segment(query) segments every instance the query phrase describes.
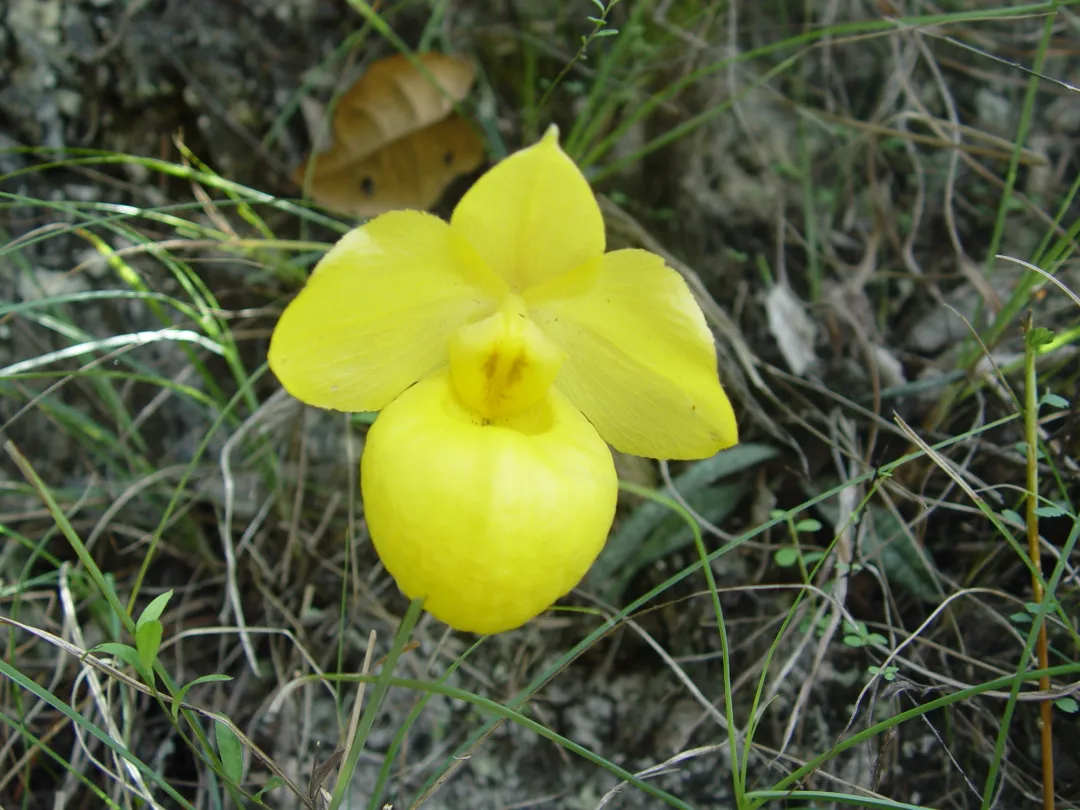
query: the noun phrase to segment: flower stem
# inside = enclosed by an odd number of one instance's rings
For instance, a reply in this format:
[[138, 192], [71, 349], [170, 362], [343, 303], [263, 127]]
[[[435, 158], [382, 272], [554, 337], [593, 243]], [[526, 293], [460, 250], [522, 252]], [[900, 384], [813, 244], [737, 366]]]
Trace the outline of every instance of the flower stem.
[[[1040, 604], [1044, 598], [1037, 508], [1038, 504], [1038, 397], [1036, 371], [1036, 347], [1032, 339], [1025, 339], [1025, 403], [1024, 407], [1026, 450], [1026, 525], [1030, 556], [1033, 564], [1032, 583], [1033, 601]], [[1051, 700], [1045, 699], [1040, 703], [1041, 721], [1041, 744], [1044, 810], [1054, 810], [1054, 776], [1052, 724], [1053, 705]], [[1039, 669], [1048, 669], [1048, 647], [1045, 618], [1039, 626], [1036, 646]], [[1024, 322], [1025, 338], [1030, 337], [1032, 332], [1032, 320], [1030, 312]], [[1040, 680], [1040, 689], [1045, 692], [1050, 690], [1050, 678], [1044, 675]]]
[[412, 601], [402, 620], [374, 685], [370, 699], [363, 712], [337, 778], [328, 810], [339, 810], [343, 802], [364, 745], [377, 716], [383, 699], [389, 688], [394, 668], [422, 612], [423, 600], [417, 599]]

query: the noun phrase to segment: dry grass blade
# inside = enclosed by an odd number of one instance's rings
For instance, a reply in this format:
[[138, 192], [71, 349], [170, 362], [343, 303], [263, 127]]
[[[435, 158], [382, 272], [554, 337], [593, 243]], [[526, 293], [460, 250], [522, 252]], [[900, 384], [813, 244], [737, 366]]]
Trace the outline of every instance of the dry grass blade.
[[1012, 256], [998, 254], [996, 258], [1011, 262], [1019, 265], [1042, 276], [1049, 282], [1054, 284], [1074, 302], [1080, 308], [1080, 296], [1072, 290], [1063, 282], [1058, 278], [1052, 275], [1045, 270], [1035, 265]]

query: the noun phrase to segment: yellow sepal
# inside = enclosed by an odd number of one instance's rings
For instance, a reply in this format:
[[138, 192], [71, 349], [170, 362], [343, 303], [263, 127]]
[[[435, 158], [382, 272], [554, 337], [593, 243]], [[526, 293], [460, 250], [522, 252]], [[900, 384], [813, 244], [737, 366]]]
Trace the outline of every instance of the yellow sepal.
[[467, 192], [453, 211], [451, 227], [471, 244], [490, 269], [515, 291], [521, 292], [574, 269], [605, 252], [605, 233], [601, 212], [589, 184], [578, 168], [559, 146], [557, 128], [551, 127], [540, 142], [509, 156], [481, 177]]

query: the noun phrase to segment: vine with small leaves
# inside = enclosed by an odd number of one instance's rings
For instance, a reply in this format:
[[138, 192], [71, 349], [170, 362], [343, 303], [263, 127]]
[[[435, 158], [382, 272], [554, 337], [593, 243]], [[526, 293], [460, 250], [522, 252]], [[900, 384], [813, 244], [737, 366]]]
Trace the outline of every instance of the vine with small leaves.
[[554, 91], [561, 83], [573, 67], [580, 61], [586, 61], [588, 57], [587, 52], [591, 44], [597, 39], [617, 35], [619, 30], [608, 25], [608, 16], [620, 0], [590, 0], [598, 9], [599, 16], [588, 16], [587, 20], [593, 24], [592, 32], [581, 36], [581, 44], [577, 52], [548, 86], [536, 107], [542, 109]]

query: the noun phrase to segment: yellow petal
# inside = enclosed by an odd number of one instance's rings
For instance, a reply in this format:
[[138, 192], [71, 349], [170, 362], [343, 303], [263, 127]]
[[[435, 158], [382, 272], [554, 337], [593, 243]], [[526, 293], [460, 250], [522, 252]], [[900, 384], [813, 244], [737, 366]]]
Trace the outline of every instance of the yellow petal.
[[589, 422], [556, 391], [536, 407], [511, 417], [488, 420], [461, 406], [446, 369], [433, 373], [402, 394], [381, 413], [368, 433], [361, 464], [361, 483], [365, 513], [372, 540], [384, 564], [408, 598], [424, 598], [426, 610], [456, 629], [486, 634], [514, 629], [546, 609], [578, 583], [603, 547], [614, 515], [618, 486], [611, 453]]
[[703, 315], [682, 278], [656, 255], [640, 250], [623, 250], [614, 252], [528, 295], [531, 316], [568, 355], [556, 384], [614, 448], [627, 453], [665, 459], [705, 458], [738, 442], [737, 428], [732, 407], [718, 380], [714, 342]]
[[539, 143], [509, 156], [480, 178], [464, 196], [454, 211], [451, 226], [472, 244], [488, 266], [518, 292], [570, 271], [587, 261], [601, 255], [606, 247], [602, 217], [594, 196], [584, 176], [559, 146], [557, 129], [553, 126]]
[[555, 380], [564, 358], [561, 349], [550, 340], [526, 314], [524, 302], [519, 295], [509, 294], [497, 312], [485, 319], [462, 327], [450, 338], [449, 361], [452, 379], [458, 396], [466, 406], [486, 417], [508, 416], [533, 406], [545, 397]]
[[428, 215], [410, 211], [387, 213], [346, 234], [319, 262], [304, 289], [284, 311], [273, 333], [269, 354], [270, 366], [285, 388], [294, 396], [313, 406], [344, 411], [377, 411], [423, 375], [447, 362], [447, 344], [450, 334], [464, 323], [491, 312], [506, 290], [444, 221]]

